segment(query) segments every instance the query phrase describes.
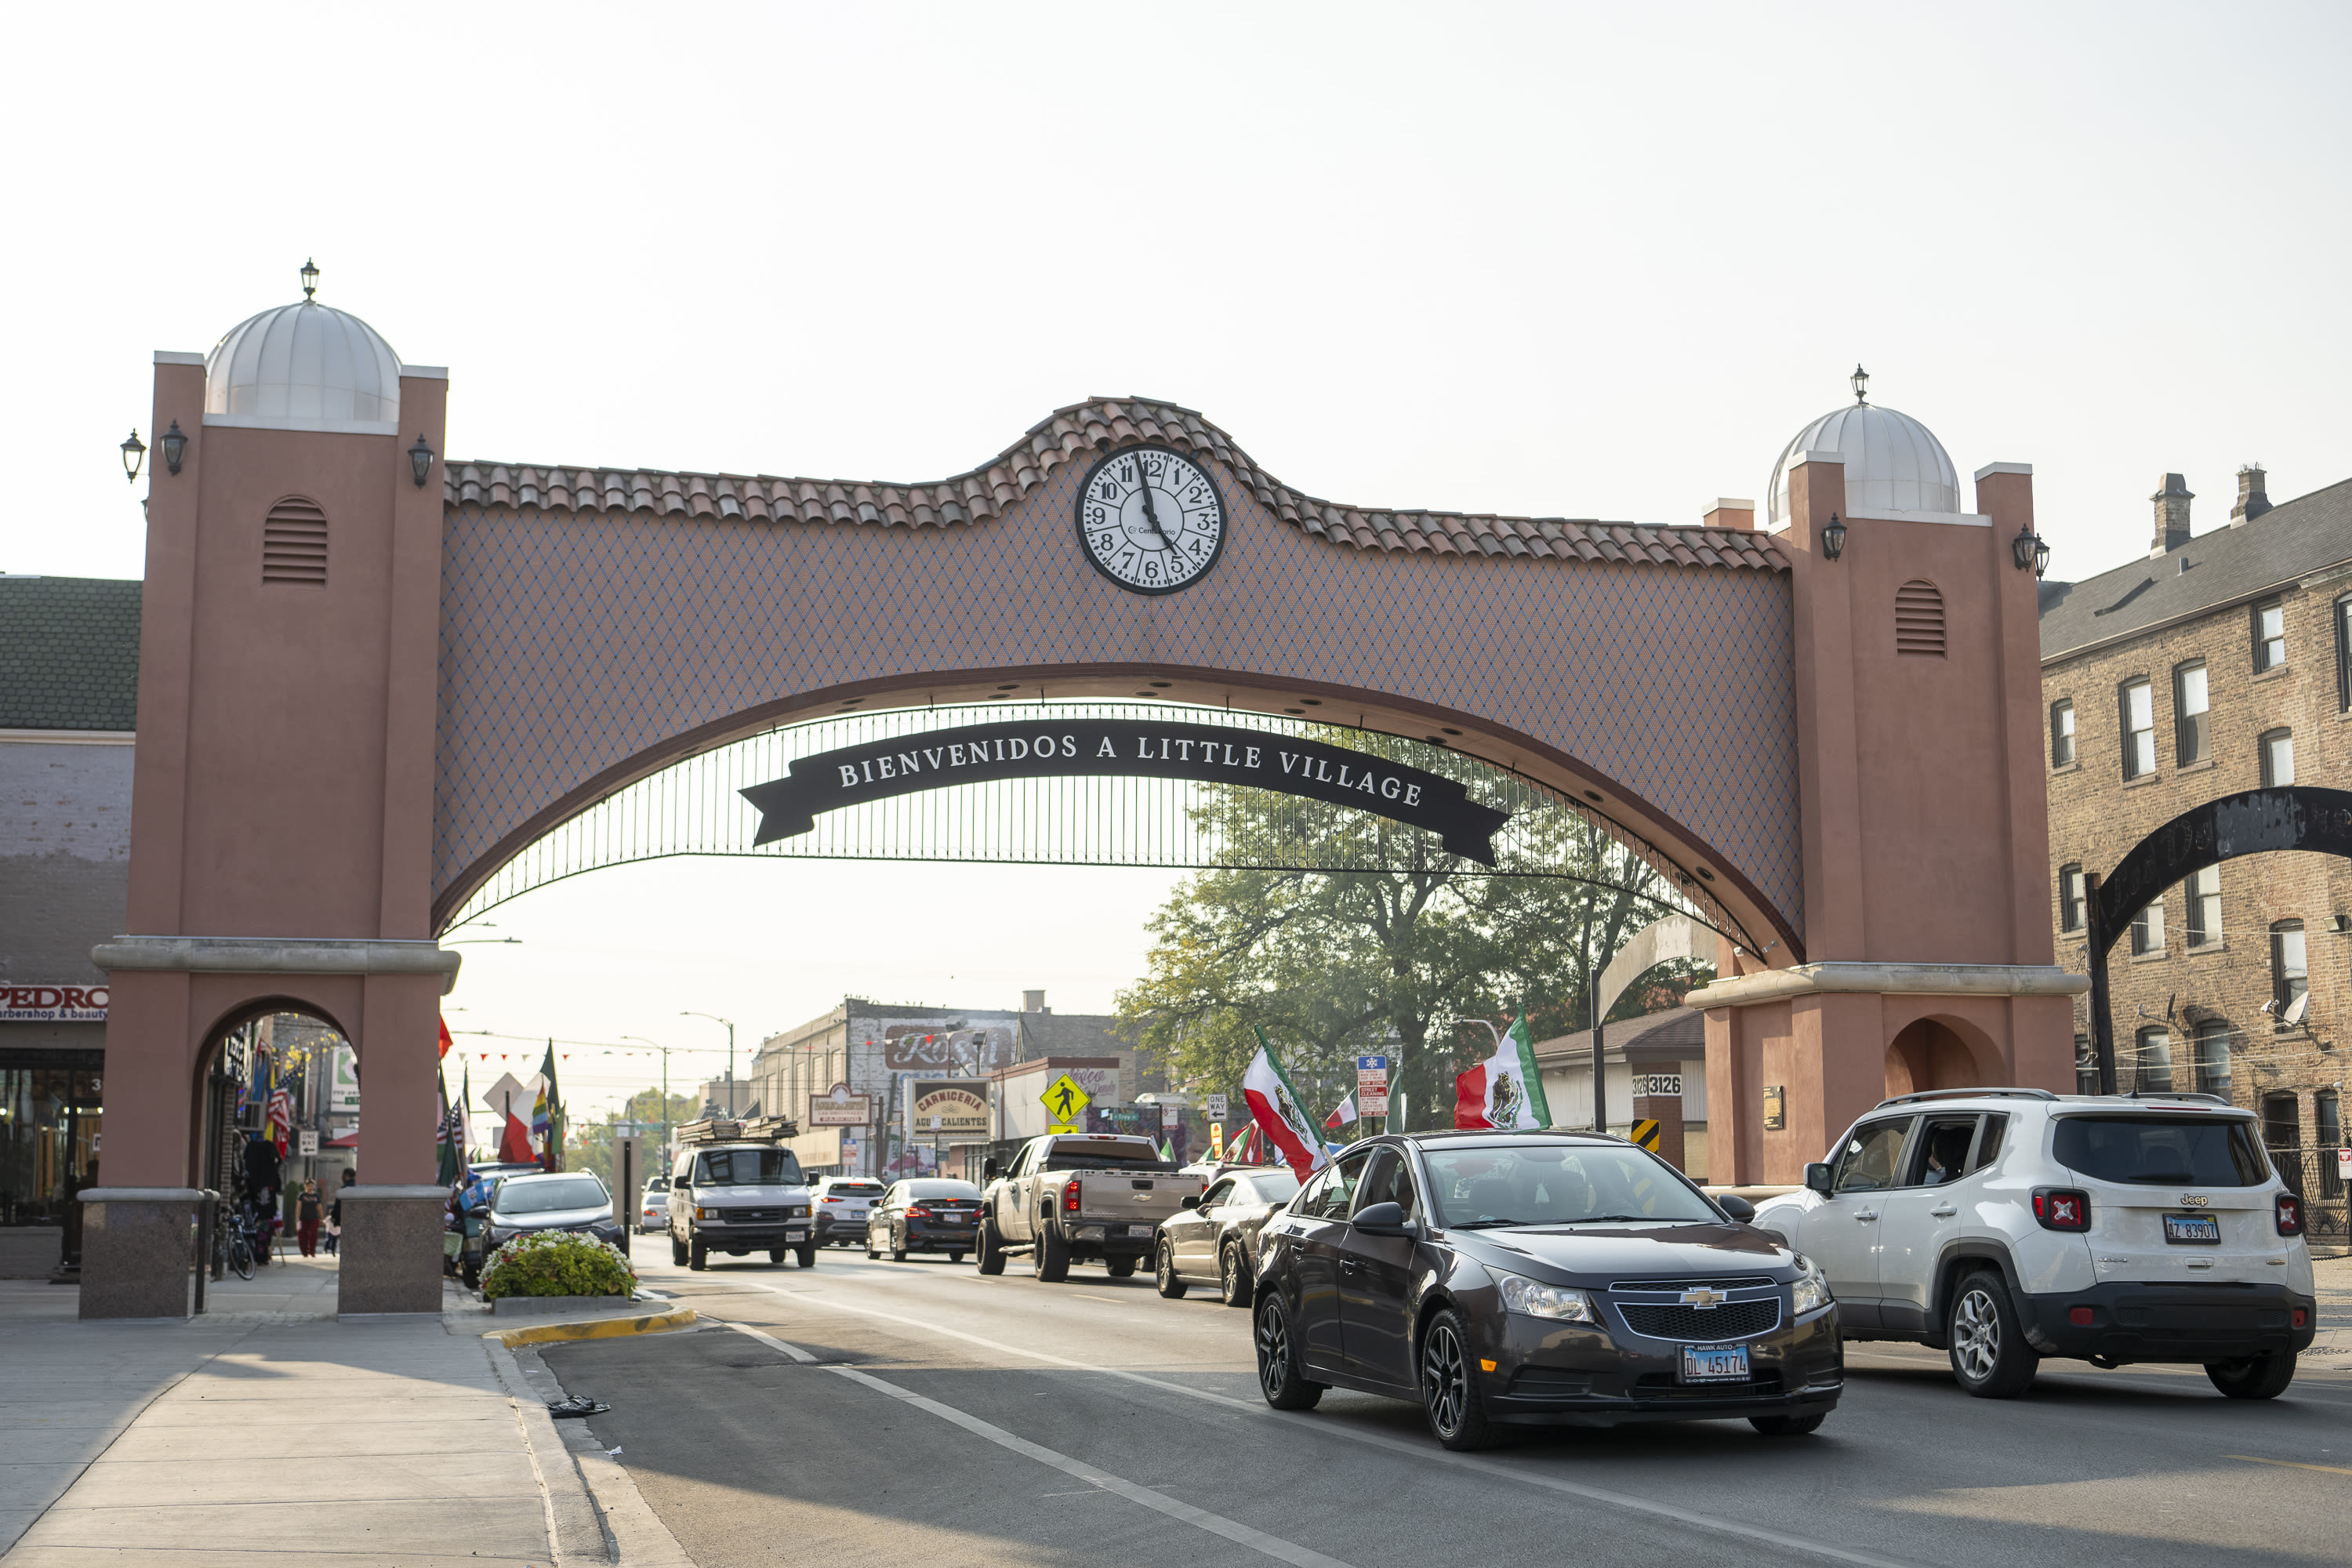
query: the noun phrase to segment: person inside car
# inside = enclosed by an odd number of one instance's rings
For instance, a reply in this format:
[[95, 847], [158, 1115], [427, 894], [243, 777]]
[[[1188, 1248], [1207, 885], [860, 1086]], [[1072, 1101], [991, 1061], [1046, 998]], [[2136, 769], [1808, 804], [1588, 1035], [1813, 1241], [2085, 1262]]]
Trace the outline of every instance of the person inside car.
[[1951, 1124], [1937, 1128], [1930, 1141], [1921, 1181], [1926, 1185], [1942, 1184], [1960, 1175], [1973, 1127], [1968, 1124]]

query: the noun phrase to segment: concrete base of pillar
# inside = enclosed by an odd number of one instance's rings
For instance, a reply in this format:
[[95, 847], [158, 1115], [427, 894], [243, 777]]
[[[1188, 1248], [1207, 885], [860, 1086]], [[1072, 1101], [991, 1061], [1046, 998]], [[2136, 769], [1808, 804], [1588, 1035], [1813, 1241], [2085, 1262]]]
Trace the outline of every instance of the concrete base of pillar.
[[79, 1308], [80, 1319], [186, 1319], [194, 1313], [194, 1268], [195, 1206], [207, 1196], [198, 1188], [98, 1188], [88, 1189], [78, 1197], [83, 1207], [83, 1242]]
[[447, 1193], [435, 1184], [414, 1185], [356, 1185], [340, 1188], [342, 1230], [339, 1247], [338, 1314], [439, 1313], [443, 1303], [443, 1226]]

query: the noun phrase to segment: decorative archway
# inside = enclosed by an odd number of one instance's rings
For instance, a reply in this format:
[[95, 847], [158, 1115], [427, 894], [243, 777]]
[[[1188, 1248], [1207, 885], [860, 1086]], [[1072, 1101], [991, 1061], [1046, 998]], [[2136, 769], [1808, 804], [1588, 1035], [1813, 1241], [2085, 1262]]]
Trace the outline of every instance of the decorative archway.
[[2296, 784], [2243, 792], [2200, 804], [2153, 831], [2123, 856], [2110, 874], [2086, 874], [2086, 939], [2091, 971], [2090, 1014], [2100, 1093], [2116, 1093], [2117, 1079], [2107, 967], [2107, 953], [2142, 910], [2187, 877], [2229, 859], [2266, 852], [2305, 850], [2352, 858], [2352, 792]]

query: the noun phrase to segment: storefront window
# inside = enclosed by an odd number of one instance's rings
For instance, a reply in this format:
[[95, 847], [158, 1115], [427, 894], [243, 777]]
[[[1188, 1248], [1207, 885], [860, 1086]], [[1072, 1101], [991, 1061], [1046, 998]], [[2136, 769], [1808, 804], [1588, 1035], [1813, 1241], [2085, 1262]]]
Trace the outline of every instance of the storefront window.
[[73, 1195], [96, 1183], [100, 1147], [101, 1089], [99, 1051], [42, 1053], [58, 1058], [87, 1058], [88, 1065], [0, 1066], [0, 1226], [61, 1226], [68, 1216]]

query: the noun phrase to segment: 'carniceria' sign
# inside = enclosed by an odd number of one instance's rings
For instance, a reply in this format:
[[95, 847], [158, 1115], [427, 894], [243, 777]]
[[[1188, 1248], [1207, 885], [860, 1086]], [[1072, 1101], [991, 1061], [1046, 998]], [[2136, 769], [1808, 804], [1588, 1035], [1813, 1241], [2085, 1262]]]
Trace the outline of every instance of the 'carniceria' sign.
[[979, 724], [865, 743], [798, 760], [788, 776], [740, 791], [761, 813], [755, 847], [813, 831], [815, 814], [948, 785], [1012, 778], [1069, 775], [1149, 776], [1254, 786], [1359, 808], [1436, 833], [1447, 850], [1490, 868], [1495, 862], [1490, 838], [1508, 819], [1508, 814], [1472, 800], [1462, 783], [1369, 753], [1314, 741], [1219, 726], [1110, 719]]

